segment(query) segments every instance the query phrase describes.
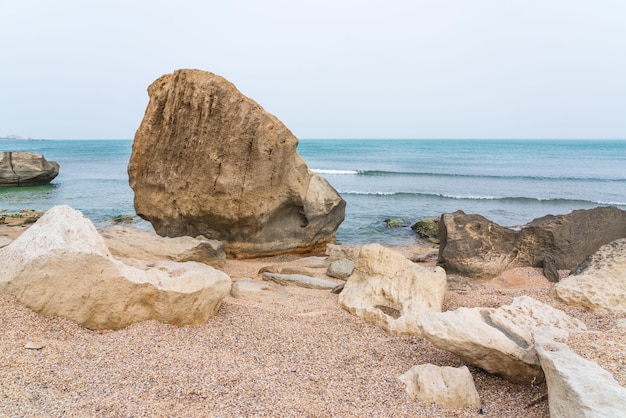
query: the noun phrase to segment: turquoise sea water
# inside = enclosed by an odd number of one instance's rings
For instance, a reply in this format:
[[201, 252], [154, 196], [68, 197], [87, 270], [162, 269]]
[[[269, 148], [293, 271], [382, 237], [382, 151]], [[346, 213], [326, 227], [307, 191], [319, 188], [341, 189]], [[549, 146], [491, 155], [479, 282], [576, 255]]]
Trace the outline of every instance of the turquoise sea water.
[[[547, 214], [564, 214], [576, 209], [587, 209], [603, 205], [612, 205], [626, 210], [626, 141], [455, 140], [318, 140], [300, 140], [298, 150], [310, 168], [324, 176], [338, 191], [347, 202], [346, 219], [338, 230], [337, 238], [340, 243], [351, 244], [378, 242], [390, 245], [409, 245], [417, 240], [411, 228], [388, 228], [384, 220], [390, 218], [402, 218], [409, 225], [426, 216], [435, 216], [460, 209], [468, 213], [478, 213], [502, 225], [520, 225]], [[0, 189], [0, 210], [38, 209], [44, 211], [57, 204], [67, 204], [81, 211], [99, 226], [106, 225], [116, 215], [134, 214], [132, 191], [129, 186], [126, 170], [132, 146], [131, 140], [75, 140], [27, 141], [0, 140], [0, 151], [28, 151], [42, 153], [49, 159], [61, 163], [60, 175], [48, 186]], [[145, 221], [137, 220], [137, 226], [150, 228]]]

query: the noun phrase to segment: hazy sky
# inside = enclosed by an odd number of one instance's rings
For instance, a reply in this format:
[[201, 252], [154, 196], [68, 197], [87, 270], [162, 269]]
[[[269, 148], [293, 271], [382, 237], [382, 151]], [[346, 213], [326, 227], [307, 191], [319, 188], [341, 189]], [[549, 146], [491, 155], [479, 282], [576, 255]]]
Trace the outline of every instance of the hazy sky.
[[319, 0], [306, 2], [290, 0], [179, 0], [175, 1], [141, 0], [0, 0], [0, 134], [39, 138], [133, 138], [148, 101], [146, 87], [160, 75], [182, 68], [197, 68], [220, 74], [286, 124], [298, 138], [626, 138], [626, 0], [389, 0]]

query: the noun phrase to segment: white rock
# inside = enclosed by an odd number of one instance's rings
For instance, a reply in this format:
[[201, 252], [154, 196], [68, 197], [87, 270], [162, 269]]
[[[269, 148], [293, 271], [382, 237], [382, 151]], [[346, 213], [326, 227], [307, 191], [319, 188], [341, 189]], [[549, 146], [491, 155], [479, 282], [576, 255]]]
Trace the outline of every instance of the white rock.
[[567, 276], [554, 286], [553, 293], [556, 298], [567, 304], [606, 313], [626, 314], [626, 239], [619, 239], [603, 246], [592, 256], [585, 261], [586, 267], [582, 269], [581, 273]]
[[64, 317], [90, 329], [118, 329], [143, 320], [152, 319], [176, 325], [195, 325], [203, 323], [217, 312], [222, 300], [230, 291], [230, 277], [204, 264], [193, 262], [180, 263], [169, 261], [148, 262], [137, 260], [127, 260], [131, 265], [123, 263], [112, 256], [94, 225], [79, 212], [66, 205], [53, 207], [10, 245], [0, 249], [0, 291], [11, 293], [23, 304], [41, 314]]
[[468, 368], [464, 366], [458, 368], [450, 367], [441, 367], [430, 364], [416, 365], [397, 379], [406, 384], [407, 393], [412, 399], [417, 398], [419, 401], [427, 403], [436, 403], [445, 408], [462, 408], [471, 407], [476, 408], [480, 407], [480, 399], [475, 387], [473, 379]]
[[495, 309], [491, 308], [460, 308], [454, 311], [424, 314], [417, 321], [423, 336], [437, 346], [458, 356], [466, 362], [516, 383], [529, 383], [543, 381], [543, 374], [533, 345], [532, 332], [547, 326], [563, 329], [585, 330], [585, 325], [577, 319], [569, 317], [561, 311], [526, 296], [522, 296], [514, 299], [512, 304]]
[[[362, 246], [354, 272], [347, 281], [338, 299], [341, 306], [353, 314], [372, 324], [376, 325], [393, 334], [419, 335], [420, 331], [416, 323], [417, 318], [426, 312], [440, 312], [447, 287], [446, 273], [441, 267], [426, 268], [413, 263], [400, 254], [377, 244]], [[397, 315], [389, 314], [396, 311]]]
[[534, 334], [534, 345], [544, 371], [548, 388], [548, 400], [551, 418], [621, 418], [626, 416], [626, 388], [622, 387], [610, 374], [596, 363], [585, 359], [570, 350], [566, 344], [554, 341], [554, 336], [550, 330], [543, 330]]

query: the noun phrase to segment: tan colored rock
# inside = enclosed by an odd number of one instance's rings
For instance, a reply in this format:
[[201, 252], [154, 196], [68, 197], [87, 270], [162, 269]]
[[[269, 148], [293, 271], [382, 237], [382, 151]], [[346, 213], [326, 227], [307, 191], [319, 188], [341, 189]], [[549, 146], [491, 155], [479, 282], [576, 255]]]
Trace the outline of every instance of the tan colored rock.
[[553, 296], [567, 304], [600, 312], [622, 314], [626, 314], [626, 239], [619, 239], [603, 246], [594, 254], [586, 260], [568, 276], [553, 287]]
[[262, 280], [272, 282], [282, 285], [289, 286], [294, 286], [313, 289], [325, 289], [329, 290], [334, 288], [337, 284], [331, 281], [314, 277], [298, 274], [286, 274], [266, 272], [262, 274]]
[[239, 299], [265, 303], [272, 302], [288, 297], [289, 295], [286, 289], [282, 286], [276, 283], [265, 281], [257, 281], [247, 278], [243, 278], [234, 282], [231, 289], [231, 295], [235, 298]]
[[397, 378], [406, 385], [407, 394], [413, 399], [417, 398], [420, 402], [429, 403], [436, 403], [445, 408], [465, 408], [469, 407], [480, 408], [480, 399], [471, 374], [468, 368], [464, 366], [456, 368], [452, 367], [441, 367], [430, 364], [424, 364], [413, 367], [409, 370]]
[[626, 408], [626, 388], [622, 387], [610, 374], [596, 363], [585, 359], [570, 350], [566, 344], [555, 341], [555, 333], [550, 330], [543, 330], [534, 334], [534, 345], [537, 352], [545, 375], [548, 388], [548, 399], [551, 418], [620, 418], [625, 416]]
[[139, 216], [150, 221], [158, 234], [164, 236], [203, 236], [224, 242], [226, 253], [234, 257], [247, 258], [293, 252], [324, 251], [326, 244], [334, 242], [336, 229], [344, 218], [345, 202], [326, 180], [309, 170], [304, 161], [296, 152], [297, 138], [274, 116], [268, 113], [258, 104], [238, 91], [232, 83], [212, 73], [196, 70], [178, 70], [156, 80], [148, 88], [150, 99], [142, 122], [136, 133], [128, 169], [130, 184], [135, 194], [135, 208]]
[[533, 344], [532, 333], [545, 327], [580, 330], [586, 329], [585, 325], [580, 321], [567, 315], [563, 312], [526, 296], [514, 298], [513, 303], [496, 309], [490, 308], [463, 308], [442, 313], [427, 313], [417, 318], [417, 324], [423, 336], [437, 346], [458, 356], [466, 362], [516, 383], [528, 384], [543, 381], [543, 374]]
[[114, 258], [92, 223], [79, 212], [67, 206], [56, 206], [51, 209], [32, 226], [13, 242], [0, 250], [0, 291], [12, 294], [23, 304], [41, 314], [64, 317], [90, 329], [119, 329], [136, 322], [152, 319], [176, 325], [195, 325], [203, 323], [217, 312], [223, 298], [229, 293], [231, 284], [229, 276], [206, 265], [195, 262], [180, 263], [169, 261], [150, 262], [128, 259], [126, 264]]
[[197, 261], [217, 268], [221, 268], [225, 265], [226, 257], [223, 244], [215, 240], [209, 240], [203, 237], [194, 238], [185, 236], [173, 238], [165, 237], [137, 228], [126, 226], [114, 226], [105, 228], [99, 231], [113, 256], [120, 258], [135, 258], [148, 261], [167, 260], [180, 262], [191, 261]]
[[47, 161], [42, 154], [27, 152], [4, 152], [0, 151], [0, 187], [28, 186], [46, 184], [50, 183], [59, 174], [59, 163], [52, 161]]
[[339, 302], [343, 308], [392, 334], [420, 335], [420, 332], [416, 324], [417, 318], [426, 312], [440, 312], [447, 287], [446, 273], [441, 267], [426, 268], [413, 263], [400, 254], [377, 244], [370, 244], [362, 247], [353, 273], [349, 278], [338, 298]]

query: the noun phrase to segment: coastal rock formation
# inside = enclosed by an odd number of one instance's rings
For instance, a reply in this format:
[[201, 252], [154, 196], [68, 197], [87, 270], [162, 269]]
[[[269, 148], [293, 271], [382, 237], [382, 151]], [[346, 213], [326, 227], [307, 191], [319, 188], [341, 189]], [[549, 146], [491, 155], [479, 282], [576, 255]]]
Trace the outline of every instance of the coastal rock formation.
[[47, 161], [42, 154], [27, 152], [4, 152], [0, 151], [0, 187], [28, 186], [46, 184], [50, 183], [59, 174], [59, 163], [52, 161]]
[[193, 262], [180, 263], [168, 261], [150, 262], [130, 259], [123, 263], [112, 256], [94, 225], [79, 212], [67, 206], [55, 206], [47, 212], [32, 226], [8, 246], [0, 249], [0, 291], [12, 294], [23, 304], [41, 314], [64, 317], [90, 329], [120, 329], [136, 322], [152, 319], [175, 325], [195, 325], [203, 323], [217, 312], [222, 300], [230, 291], [231, 281], [227, 275], [204, 264]]
[[423, 336], [435, 345], [456, 355], [468, 363], [481, 368], [515, 383], [529, 384], [543, 380], [543, 373], [534, 347], [532, 333], [544, 327], [551, 327], [566, 330], [586, 330], [585, 324], [557, 309], [526, 296], [515, 297], [512, 304], [496, 308], [463, 308], [442, 313], [426, 313], [417, 318], [417, 324]]
[[410, 370], [401, 375], [398, 379], [402, 382], [406, 384], [407, 393], [411, 398], [415, 398], [422, 402], [429, 403], [436, 403], [445, 408], [462, 408], [471, 407], [476, 408], [480, 407], [480, 399], [471, 374], [469, 370], [465, 365], [457, 368], [445, 366], [441, 367], [430, 364], [413, 366]]
[[416, 325], [417, 318], [426, 312], [440, 312], [447, 287], [446, 273], [440, 267], [426, 268], [413, 263], [400, 254], [377, 244], [370, 244], [362, 247], [353, 273], [349, 278], [338, 298], [340, 305], [349, 312], [393, 334], [419, 335], [420, 332]]
[[195, 261], [209, 265], [216, 268], [221, 268], [225, 265], [226, 256], [223, 245], [220, 241], [207, 239], [203, 237], [179, 237], [173, 238], [165, 237], [137, 228], [126, 226], [113, 226], [99, 230], [108, 248], [112, 255], [119, 258], [134, 258], [148, 261], [169, 260], [178, 262]]
[[534, 334], [534, 345], [539, 357], [545, 376], [548, 388], [548, 400], [551, 417], [567, 418], [578, 417], [623, 417], [626, 410], [626, 388], [620, 386], [611, 374], [594, 362], [587, 360], [573, 352], [566, 344], [554, 341], [554, 337], [550, 331], [542, 331]]
[[548, 264], [551, 270], [571, 270], [603, 245], [617, 239], [626, 237], [626, 211], [613, 207], [598, 207], [590, 210], [577, 210], [565, 215], [550, 215], [536, 219], [517, 230], [500, 226], [479, 215], [468, 215], [461, 211], [442, 215], [439, 227], [440, 246], [437, 264], [445, 268], [447, 273], [477, 278], [492, 278], [506, 270], [517, 267], [543, 267]]
[[422, 219], [411, 226], [411, 229], [417, 233], [417, 235], [424, 239], [428, 240], [434, 243], [439, 243], [439, 227], [440, 217], [428, 217]]
[[626, 314], [626, 239], [619, 239], [603, 246], [594, 254], [588, 258], [575, 269], [569, 275], [554, 286], [553, 293], [556, 298], [567, 304], [601, 312], [610, 312], [618, 314]]
[[138, 215], [150, 221], [158, 235], [171, 237], [201, 235], [224, 242], [227, 254], [234, 257], [247, 258], [293, 252], [324, 251], [326, 244], [334, 242], [335, 232], [344, 218], [345, 202], [325, 179], [309, 170], [304, 161], [296, 152], [297, 138], [274, 116], [268, 113], [258, 104], [238, 91], [235, 86], [220, 76], [197, 70], [178, 70], [156, 80], [148, 88], [150, 99], [142, 122], [136, 133], [128, 169], [130, 184], [135, 194], [134, 204]]

